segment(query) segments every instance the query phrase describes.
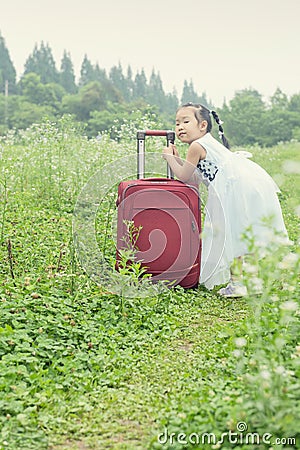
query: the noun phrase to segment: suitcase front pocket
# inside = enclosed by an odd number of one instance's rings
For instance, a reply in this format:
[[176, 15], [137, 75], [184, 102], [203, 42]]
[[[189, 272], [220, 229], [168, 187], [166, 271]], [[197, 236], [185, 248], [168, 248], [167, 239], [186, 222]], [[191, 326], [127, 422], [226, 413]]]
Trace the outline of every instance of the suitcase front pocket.
[[188, 270], [195, 262], [197, 258], [200, 241], [200, 233], [197, 223], [197, 218], [195, 218], [191, 209], [189, 199], [183, 192], [175, 192], [158, 189], [149, 188], [136, 191], [129, 195], [120, 206], [123, 210], [123, 218], [133, 221], [136, 227], [141, 227], [140, 234], [136, 244], [138, 249], [136, 256], [136, 260], [141, 261], [150, 273], [159, 272], [174, 272]]

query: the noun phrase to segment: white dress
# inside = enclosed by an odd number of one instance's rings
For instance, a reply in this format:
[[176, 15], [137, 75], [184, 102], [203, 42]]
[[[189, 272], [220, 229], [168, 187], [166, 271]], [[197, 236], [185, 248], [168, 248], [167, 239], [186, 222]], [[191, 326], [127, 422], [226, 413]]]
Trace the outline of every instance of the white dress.
[[199, 162], [196, 172], [199, 181], [203, 181], [208, 187], [208, 198], [205, 207], [205, 217], [202, 235], [202, 256], [200, 281], [210, 290], [216, 285], [224, 284], [230, 280], [230, 267], [235, 257], [239, 257], [251, 251], [243, 235], [248, 231], [254, 238], [254, 242], [257, 247], [265, 248], [274, 238], [274, 231], [278, 232], [283, 238], [283, 242], [289, 243], [286, 228], [283, 219], [280, 205], [277, 194], [279, 188], [267, 172], [257, 164], [240, 154], [236, 154], [226, 148], [209, 133], [197, 140], [206, 151], [206, 159]]

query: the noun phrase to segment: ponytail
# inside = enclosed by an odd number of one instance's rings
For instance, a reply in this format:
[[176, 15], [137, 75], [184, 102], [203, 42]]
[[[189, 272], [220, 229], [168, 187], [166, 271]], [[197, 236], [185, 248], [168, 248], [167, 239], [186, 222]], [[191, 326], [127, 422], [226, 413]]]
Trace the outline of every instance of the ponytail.
[[218, 132], [219, 136], [222, 141], [223, 145], [227, 148], [230, 149], [230, 146], [228, 141], [224, 134], [224, 131], [222, 126], [223, 122], [220, 119], [218, 115], [215, 111], [211, 111], [211, 113], [218, 126], [219, 130]]

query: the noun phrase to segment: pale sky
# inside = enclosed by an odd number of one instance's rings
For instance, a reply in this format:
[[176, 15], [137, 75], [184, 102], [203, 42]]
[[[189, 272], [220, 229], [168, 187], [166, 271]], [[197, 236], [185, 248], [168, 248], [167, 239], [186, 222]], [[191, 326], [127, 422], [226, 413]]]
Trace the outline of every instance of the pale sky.
[[216, 106], [222, 106], [224, 98], [229, 101], [236, 91], [247, 88], [254, 88], [267, 99], [279, 88], [289, 96], [300, 92], [300, 0], [153, 0], [147, 1], [134, 0], [1, 0], [0, 29], [19, 77], [22, 73], [26, 59], [32, 52], [35, 44], [48, 43], [51, 49], [58, 69], [65, 49], [70, 53], [77, 79], [85, 53], [91, 62], [107, 70], [120, 62], [125, 73], [130, 64], [134, 75], [143, 68], [148, 79], [153, 69], [160, 74], [165, 92], [172, 92], [174, 86], [180, 98], [184, 80], [192, 80], [196, 91], [200, 94], [204, 91]]

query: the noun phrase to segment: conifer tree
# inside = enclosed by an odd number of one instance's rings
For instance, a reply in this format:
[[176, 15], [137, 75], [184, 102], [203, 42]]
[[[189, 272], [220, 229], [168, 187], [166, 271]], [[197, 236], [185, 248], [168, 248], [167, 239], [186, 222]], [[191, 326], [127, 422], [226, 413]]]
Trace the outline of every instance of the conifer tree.
[[189, 84], [185, 79], [184, 81], [184, 85], [182, 94], [181, 99], [181, 103], [184, 104], [188, 102], [198, 103], [197, 102], [197, 100], [198, 96], [194, 89], [193, 82], [190, 80]]
[[84, 86], [93, 81], [95, 81], [95, 71], [93, 66], [85, 53], [84, 58], [81, 66], [80, 75], [79, 85], [80, 87]]
[[124, 97], [125, 100], [129, 102], [131, 102], [133, 98], [133, 94], [134, 86], [132, 70], [130, 65], [128, 65], [127, 70], [126, 78], [125, 79], [126, 87], [126, 91]]
[[45, 45], [43, 41], [42, 41], [39, 49], [36, 43], [32, 54], [26, 59], [25, 66], [24, 75], [32, 72], [37, 74], [41, 77], [41, 81], [43, 84], [50, 83], [58, 83], [59, 79], [59, 76], [51, 50], [48, 44]]
[[116, 88], [124, 95], [125, 91], [126, 91], [125, 78], [123, 74], [123, 71], [120, 62], [119, 62], [118, 66], [113, 66], [110, 71], [109, 76], [110, 81], [111, 81]]
[[76, 87], [74, 70], [72, 61], [71, 60], [70, 54], [65, 50], [63, 54], [63, 57], [61, 61], [60, 74], [60, 85], [64, 88], [67, 93], [73, 94], [77, 91], [77, 87]]
[[147, 95], [147, 91], [148, 89], [146, 76], [144, 70], [142, 68], [141, 73], [137, 72], [136, 77], [135, 75], [133, 94], [134, 99], [138, 99], [141, 98], [145, 99]]
[[7, 48], [4, 39], [0, 32], [0, 92], [3, 93], [7, 92], [11, 93], [15, 93], [16, 89], [16, 71], [11, 60], [8, 49]]
[[272, 107], [282, 108], [283, 109], [287, 109], [288, 105], [288, 98], [286, 94], [281, 91], [281, 89], [277, 88], [273, 95], [270, 97]]
[[189, 83], [185, 80], [182, 94], [181, 99], [181, 104], [184, 104], [188, 102], [197, 103], [201, 104], [211, 109], [213, 106], [210, 100], [208, 100], [205, 92], [204, 92], [200, 95], [197, 93], [194, 87], [192, 80], [191, 79]]
[[101, 82], [99, 83], [104, 84], [108, 81], [108, 80], [105, 69], [102, 69], [100, 68], [98, 63], [97, 63], [94, 68], [94, 72], [93, 77], [94, 75], [95, 81]]
[[165, 109], [166, 113], [170, 115], [172, 118], [173, 121], [175, 111], [176, 111], [179, 105], [178, 97], [177, 92], [175, 88], [174, 87], [172, 93], [168, 93], [166, 96], [165, 105]]
[[113, 66], [110, 71], [109, 76], [110, 81], [113, 85], [120, 93], [125, 101], [131, 102], [133, 98], [134, 83], [132, 79], [132, 71], [130, 66], [128, 65], [126, 77], [123, 73], [123, 69], [120, 62], [119, 62], [118, 66]]
[[158, 106], [160, 110], [162, 110], [164, 106], [165, 102], [165, 94], [164, 92], [160, 75], [155, 73], [154, 69], [153, 68], [150, 78], [149, 83], [148, 96], [148, 100], [150, 104], [154, 104]]

